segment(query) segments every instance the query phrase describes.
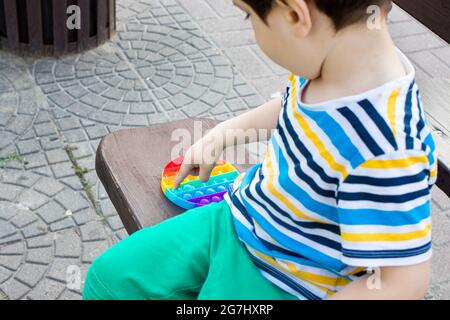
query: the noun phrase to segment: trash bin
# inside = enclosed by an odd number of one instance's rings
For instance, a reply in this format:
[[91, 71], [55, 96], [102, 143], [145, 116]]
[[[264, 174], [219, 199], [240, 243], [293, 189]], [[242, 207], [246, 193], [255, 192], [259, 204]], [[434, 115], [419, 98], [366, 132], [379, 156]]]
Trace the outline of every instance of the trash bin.
[[116, 29], [115, 10], [115, 0], [0, 0], [0, 48], [9, 51], [22, 55], [43, 56], [56, 56], [69, 53], [79, 52], [99, 46], [114, 35]]

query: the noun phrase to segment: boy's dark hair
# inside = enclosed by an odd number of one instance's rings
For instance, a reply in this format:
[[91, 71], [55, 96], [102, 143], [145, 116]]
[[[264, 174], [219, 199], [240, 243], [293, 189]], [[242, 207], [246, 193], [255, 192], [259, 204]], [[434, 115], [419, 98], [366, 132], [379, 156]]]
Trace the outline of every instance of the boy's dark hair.
[[[392, 4], [392, 0], [306, 0], [309, 1], [313, 1], [319, 10], [324, 13], [332, 19], [336, 30], [342, 29], [344, 27], [363, 19], [367, 14], [367, 8], [372, 5], [376, 5], [383, 8], [386, 13], [391, 9]], [[275, 1], [276, 0], [241, 0], [246, 3], [265, 21]]]

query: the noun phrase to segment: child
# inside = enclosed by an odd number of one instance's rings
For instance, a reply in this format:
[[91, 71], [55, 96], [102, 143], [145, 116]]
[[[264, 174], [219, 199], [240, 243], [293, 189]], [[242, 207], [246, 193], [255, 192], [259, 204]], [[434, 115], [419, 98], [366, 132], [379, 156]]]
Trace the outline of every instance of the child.
[[[154, 226], [139, 231], [115, 245], [94, 261], [88, 273], [83, 294], [86, 299], [422, 299], [428, 289], [431, 248], [430, 190], [436, 179], [436, 159], [433, 140], [427, 127], [413, 68], [408, 59], [394, 46], [387, 27], [387, 14], [391, 7], [391, 0], [235, 0], [234, 4], [244, 11], [251, 19], [258, 45], [275, 62], [292, 72], [285, 95], [237, 117], [221, 123], [189, 149], [175, 184], [179, 184], [193, 168], [199, 168], [200, 179], [206, 181], [223, 148], [229, 144], [224, 134], [235, 129], [274, 129], [264, 161], [240, 176], [221, 202], [191, 210]], [[202, 158], [205, 145], [216, 151], [213, 159]]]

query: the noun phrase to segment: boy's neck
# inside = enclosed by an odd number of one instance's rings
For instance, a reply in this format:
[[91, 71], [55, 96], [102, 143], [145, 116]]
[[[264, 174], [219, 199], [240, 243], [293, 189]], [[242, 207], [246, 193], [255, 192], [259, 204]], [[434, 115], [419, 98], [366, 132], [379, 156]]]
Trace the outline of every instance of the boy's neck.
[[[386, 23], [380, 30], [369, 30], [365, 24], [357, 24], [348, 27], [338, 32], [331, 41], [322, 66], [320, 77], [310, 82], [312, 86], [321, 87], [321, 98], [318, 100], [338, 98], [342, 96], [354, 95], [378, 87], [385, 83], [404, 76], [406, 73], [394, 44], [388, 32]], [[310, 97], [314, 100], [315, 93], [311, 93]], [[328, 92], [324, 92], [324, 88], [328, 88]]]

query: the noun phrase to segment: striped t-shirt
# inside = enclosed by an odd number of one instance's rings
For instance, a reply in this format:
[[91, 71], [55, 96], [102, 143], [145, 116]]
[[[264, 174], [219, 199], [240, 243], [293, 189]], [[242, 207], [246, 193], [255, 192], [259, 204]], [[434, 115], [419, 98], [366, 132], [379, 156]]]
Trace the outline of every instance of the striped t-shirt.
[[301, 299], [322, 299], [336, 292], [374, 267], [412, 265], [428, 260], [431, 256], [430, 190], [436, 179], [437, 163], [433, 139], [427, 126], [413, 67], [407, 58], [399, 52], [407, 72], [406, 76], [361, 94], [310, 105], [302, 103], [302, 91], [309, 81], [292, 74], [282, 104], [277, 126], [271, 138], [264, 161], [240, 175], [225, 197], [231, 209], [237, 234], [263, 276], [279, 287]]

